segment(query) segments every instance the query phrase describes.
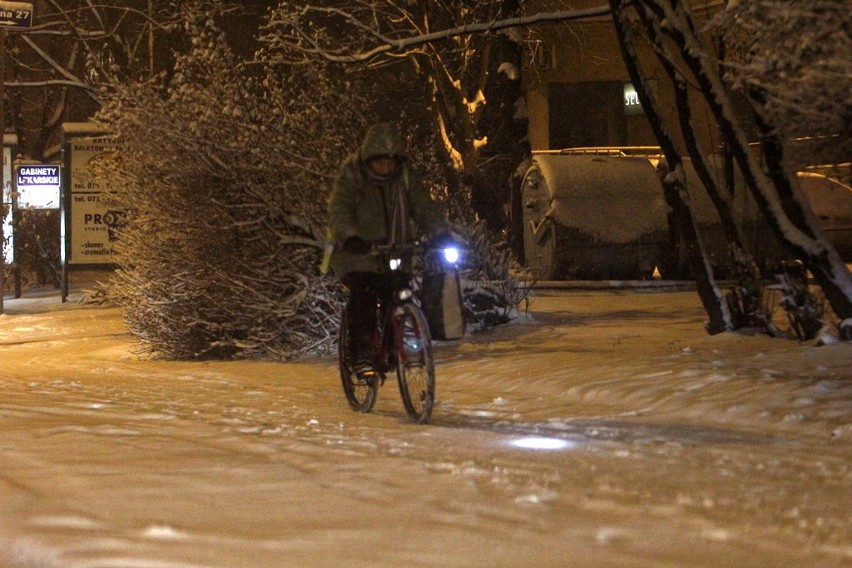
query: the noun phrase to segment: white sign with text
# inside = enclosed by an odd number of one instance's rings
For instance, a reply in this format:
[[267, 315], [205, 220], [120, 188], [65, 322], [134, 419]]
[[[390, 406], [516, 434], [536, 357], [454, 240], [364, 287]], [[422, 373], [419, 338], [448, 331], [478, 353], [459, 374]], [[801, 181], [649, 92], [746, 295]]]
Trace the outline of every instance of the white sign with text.
[[75, 137], [70, 142], [70, 209], [71, 210], [69, 264], [110, 264], [114, 262], [114, 254], [113, 246], [116, 236], [116, 230], [123, 222], [125, 218], [124, 212], [110, 207], [107, 191], [114, 188], [103, 188], [93, 172], [99, 160], [120, 148], [120, 142], [113, 136], [97, 136], [95, 137]]

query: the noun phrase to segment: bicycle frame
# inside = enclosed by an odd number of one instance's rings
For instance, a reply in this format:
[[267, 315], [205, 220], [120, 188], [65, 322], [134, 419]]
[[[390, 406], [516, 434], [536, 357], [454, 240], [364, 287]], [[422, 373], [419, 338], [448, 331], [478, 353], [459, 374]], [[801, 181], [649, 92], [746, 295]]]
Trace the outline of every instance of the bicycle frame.
[[[377, 304], [377, 328], [374, 337], [374, 345], [377, 363], [377, 371], [380, 376], [383, 385], [387, 374], [386, 373], [394, 368], [398, 362], [392, 358], [402, 352], [404, 358], [402, 330], [400, 326], [399, 316], [400, 306], [406, 303], [411, 303], [420, 308], [411, 291], [410, 282], [408, 277], [403, 278], [403, 274], [395, 273], [391, 277], [398, 277], [399, 282], [395, 282], [391, 289], [390, 299], [386, 301], [387, 306], [381, 303]], [[401, 299], [399, 294], [404, 291], [409, 291], [405, 299]]]
[[[406, 411], [417, 423], [428, 422], [434, 403], [435, 389], [434, 363], [428, 325], [411, 287], [411, 275], [402, 271], [404, 263], [401, 255], [413, 255], [414, 245], [407, 245], [403, 247], [377, 247], [373, 254], [382, 255], [382, 260], [390, 269], [390, 298], [380, 298], [376, 305], [377, 315], [374, 337], [375, 370], [376, 374], [373, 378], [357, 376], [351, 364], [346, 348], [348, 336], [346, 332], [347, 322], [346, 311], [341, 323], [340, 350], [340, 370], [344, 391], [351, 407], [358, 412], [370, 412], [375, 403], [379, 386], [384, 384], [388, 372], [395, 368], [401, 397]], [[407, 337], [417, 338], [412, 342], [406, 342]]]

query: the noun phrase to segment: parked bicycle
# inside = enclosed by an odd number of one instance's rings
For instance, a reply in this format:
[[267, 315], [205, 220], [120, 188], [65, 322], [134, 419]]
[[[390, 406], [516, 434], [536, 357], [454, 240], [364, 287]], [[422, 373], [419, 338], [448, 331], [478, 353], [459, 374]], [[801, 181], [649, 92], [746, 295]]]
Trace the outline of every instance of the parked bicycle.
[[[341, 319], [339, 337], [339, 365], [344, 393], [353, 410], [366, 413], [372, 410], [377, 398], [379, 387], [383, 385], [389, 373], [395, 370], [400, 393], [405, 410], [417, 424], [429, 421], [434, 405], [436, 389], [431, 337], [428, 324], [413, 291], [409, 276], [400, 269], [409, 265], [418, 245], [373, 246], [373, 254], [378, 254], [389, 268], [392, 281], [392, 294], [389, 302], [376, 304], [377, 324], [373, 339], [376, 375], [366, 379], [360, 378], [354, 370], [349, 350], [348, 315], [345, 307]], [[458, 248], [448, 247], [440, 251], [449, 265], [458, 262]]]

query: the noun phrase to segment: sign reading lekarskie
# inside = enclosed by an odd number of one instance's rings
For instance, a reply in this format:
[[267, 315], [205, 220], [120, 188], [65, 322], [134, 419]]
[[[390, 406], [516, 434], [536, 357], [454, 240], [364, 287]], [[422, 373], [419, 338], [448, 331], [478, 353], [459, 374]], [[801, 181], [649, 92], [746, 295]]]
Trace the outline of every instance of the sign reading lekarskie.
[[42, 165], [20, 165], [16, 167], [16, 187], [18, 194], [18, 208], [59, 209], [60, 205], [60, 165]]

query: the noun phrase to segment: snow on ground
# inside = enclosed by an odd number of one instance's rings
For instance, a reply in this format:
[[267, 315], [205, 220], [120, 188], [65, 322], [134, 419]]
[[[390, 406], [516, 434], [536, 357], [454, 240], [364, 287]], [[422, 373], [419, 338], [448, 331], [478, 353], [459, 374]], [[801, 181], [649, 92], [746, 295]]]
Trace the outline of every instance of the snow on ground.
[[0, 327], [0, 565], [5, 568], [390, 567], [403, 566], [670, 567], [838, 567], [852, 564], [852, 470], [852, 345], [818, 346], [743, 334], [705, 335], [704, 315], [695, 292], [569, 291], [537, 291], [529, 317], [489, 332], [437, 345], [439, 403], [428, 426], [408, 423], [392, 380], [383, 387], [373, 415], [354, 414], [344, 402], [333, 357], [291, 362], [170, 362], [139, 358], [117, 308], [62, 304], [54, 293], [6, 301]]

